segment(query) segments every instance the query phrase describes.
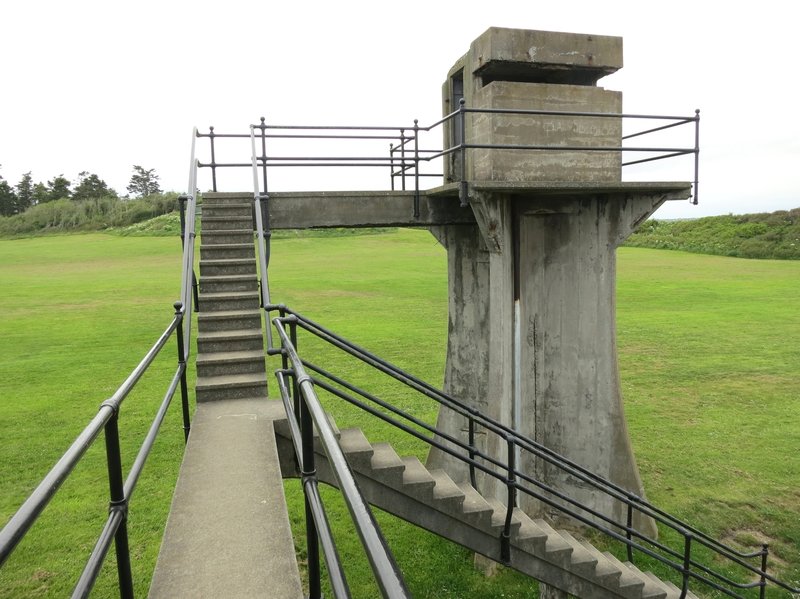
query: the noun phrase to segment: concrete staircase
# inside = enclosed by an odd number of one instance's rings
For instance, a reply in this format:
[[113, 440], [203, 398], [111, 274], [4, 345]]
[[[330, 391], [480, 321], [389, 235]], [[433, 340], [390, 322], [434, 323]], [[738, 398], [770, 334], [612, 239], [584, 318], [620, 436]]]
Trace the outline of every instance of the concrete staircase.
[[242, 202], [242, 198], [230, 198], [223, 196], [204, 199], [201, 221], [202, 228], [200, 252], [200, 310], [198, 314], [198, 339], [196, 395], [198, 402], [239, 398], [266, 398], [266, 376], [258, 281], [256, 271], [251, 204]]
[[[400, 457], [388, 443], [370, 443], [359, 428], [338, 430], [340, 444], [368, 503], [496, 561], [501, 561], [499, 539], [507, 510], [501, 501], [485, 498], [467, 483], [456, 484], [443, 470], [430, 471], [415, 457]], [[681, 593], [679, 588], [597, 549], [587, 542], [564, 530], [555, 530], [544, 520], [531, 518], [515, 508], [512, 521], [510, 566], [548, 585], [580, 598], [678, 599]], [[288, 422], [283, 418], [273, 421], [283, 477], [298, 477]], [[317, 469], [320, 480], [335, 486], [336, 481], [325, 455], [317, 446]], [[686, 597], [696, 598], [691, 592]]]

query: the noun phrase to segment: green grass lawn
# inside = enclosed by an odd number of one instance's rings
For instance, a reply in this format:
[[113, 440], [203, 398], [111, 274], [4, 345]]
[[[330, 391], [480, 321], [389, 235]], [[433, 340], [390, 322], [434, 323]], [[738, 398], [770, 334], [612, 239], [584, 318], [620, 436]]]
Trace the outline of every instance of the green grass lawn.
[[[623, 247], [618, 260], [618, 335], [620, 367], [630, 433], [649, 499], [706, 530], [744, 545], [768, 539], [785, 577], [800, 581], [800, 488], [797, 484], [800, 467], [800, 262], [745, 260]], [[179, 243], [174, 238], [134, 238], [95, 234], [0, 241], [0, 522], [5, 522], [170, 321], [179, 285]], [[427, 232], [401, 230], [380, 235], [277, 239], [272, 243], [271, 296], [436, 385], [441, 382], [447, 329], [446, 253]], [[106, 516], [107, 487], [101, 439], [0, 573], [0, 598], [62, 596], [70, 592]], [[489, 580], [473, 570], [469, 552], [382, 513], [378, 516], [415, 597], [536, 597], [535, 584], [508, 570]], [[179, 409], [172, 409], [132, 502], [130, 526], [137, 596], [146, 595], [183, 447]], [[130, 463], [175, 365], [175, 351], [171, 347], [125, 404], [121, 417], [126, 464]], [[335, 491], [330, 493], [330, 516], [344, 536], [340, 544], [356, 597], [373, 597], [375, 592]], [[373, 441], [392, 441], [401, 453], [425, 454], [419, 443], [398, 439], [395, 433], [327, 400], [341, 426], [362, 426]], [[436, 410], [387, 386], [387, 396], [432, 421]], [[302, 561], [299, 482], [286, 481]], [[94, 596], [114, 596], [115, 570], [111, 556]], [[342, 363], [346, 375], [363, 376], [354, 364]], [[317, 346], [301, 341], [301, 354]]]

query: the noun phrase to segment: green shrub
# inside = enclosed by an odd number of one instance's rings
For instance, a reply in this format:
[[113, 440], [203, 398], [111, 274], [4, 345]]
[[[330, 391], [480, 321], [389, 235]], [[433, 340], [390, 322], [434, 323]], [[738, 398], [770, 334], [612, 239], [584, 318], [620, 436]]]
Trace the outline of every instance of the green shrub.
[[12, 237], [27, 236], [57, 232], [80, 231], [95, 231], [126, 227], [165, 214], [171, 213], [177, 209], [177, 194], [169, 193], [149, 196], [130, 200], [108, 197], [74, 201], [63, 199], [34, 206], [23, 213], [8, 217], [0, 217], [0, 237]]
[[747, 258], [770, 259], [800, 259], [800, 208], [770, 213], [708, 217], [690, 220], [670, 221], [649, 220], [626, 242], [627, 246], [679, 250], [698, 253]]

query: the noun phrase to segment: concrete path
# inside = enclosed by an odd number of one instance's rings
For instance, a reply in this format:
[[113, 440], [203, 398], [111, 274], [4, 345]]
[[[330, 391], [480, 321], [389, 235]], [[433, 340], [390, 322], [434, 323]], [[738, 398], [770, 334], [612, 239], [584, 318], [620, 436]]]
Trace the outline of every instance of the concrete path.
[[224, 401], [198, 403], [149, 595], [153, 599], [210, 598], [303, 597], [287, 513], [272, 421], [285, 416], [280, 403], [263, 399], [231, 399]]

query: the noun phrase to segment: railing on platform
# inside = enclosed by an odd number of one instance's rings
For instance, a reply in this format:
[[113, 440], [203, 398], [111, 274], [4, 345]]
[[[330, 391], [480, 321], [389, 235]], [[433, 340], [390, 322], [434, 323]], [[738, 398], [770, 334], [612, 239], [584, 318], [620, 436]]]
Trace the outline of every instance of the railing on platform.
[[[318, 539], [322, 546], [333, 594], [339, 599], [351, 596], [318, 488], [314, 451], [314, 429], [318, 430], [320, 442], [330, 464], [370, 563], [383, 598], [401, 598], [411, 597], [397, 565], [367, 502], [362, 495], [331, 426], [316, 394], [312, 380], [306, 373], [303, 364], [296, 351], [296, 326], [298, 319], [294, 316], [287, 316], [282, 311], [281, 316], [273, 320], [281, 342], [282, 368], [276, 372], [280, 393], [287, 415], [297, 460], [301, 468], [301, 478], [305, 497], [307, 556], [310, 599], [320, 599], [322, 595]], [[287, 377], [291, 378], [291, 387], [287, 382]], [[291, 331], [286, 331], [286, 323]]]
[[[197, 133], [197, 137], [209, 139], [209, 161], [197, 163], [200, 168], [211, 168], [212, 191], [218, 191], [218, 169], [249, 168], [260, 174], [263, 193], [268, 193], [267, 181], [269, 168], [300, 167], [383, 168], [389, 173], [389, 189], [413, 190], [416, 197], [415, 216], [419, 216], [418, 203], [422, 178], [436, 178], [441, 183], [443, 172], [432, 169], [440, 160], [452, 156], [461, 165], [456, 175], [450, 174], [452, 181], [460, 183], [461, 206], [466, 206], [468, 180], [463, 177], [468, 153], [473, 150], [510, 150], [522, 152], [606, 152], [647, 154], [646, 157], [620, 162], [623, 167], [688, 155], [694, 155], [692, 203], [697, 204], [699, 180], [699, 110], [692, 116], [672, 116], [592, 112], [572, 112], [544, 110], [466, 108], [463, 98], [457, 109], [429, 126], [422, 126], [415, 120], [411, 126], [334, 126], [312, 125], [269, 125], [263, 116], [258, 124], [250, 125], [250, 133], [219, 133], [211, 126], [208, 133]], [[566, 117], [578, 119], [612, 119], [627, 122], [654, 121], [667, 123], [621, 136], [623, 141], [657, 133], [685, 125], [694, 125], [692, 144], [684, 146], [578, 145], [540, 144], [502, 144], [480, 143], [467, 137], [466, 120], [470, 114], [518, 116], [532, 121], [548, 117]], [[234, 140], [251, 138], [250, 162], [226, 162], [217, 160], [218, 140]], [[442, 140], [444, 127], [459, 128], [460, 135], [452, 136], [457, 141], [447, 145], [432, 139]], [[291, 153], [281, 153], [273, 147], [280, 142], [289, 142], [299, 150]], [[321, 143], [334, 143], [331, 153], [319, 153]], [[365, 149], [344, 152], [336, 144]]]
[[[173, 303], [174, 313], [172, 320], [136, 367], [111, 397], [102, 403], [97, 413], [22, 505], [0, 531], [0, 568], [5, 563], [100, 434], [104, 432], [109, 486], [110, 490], [109, 515], [81, 575], [74, 588], [72, 597], [88, 597], [93, 587], [112, 543], [115, 547], [120, 597], [128, 599], [134, 596], [127, 523], [130, 503], [139, 479], [176, 391], [180, 387], [184, 435], [184, 442], [188, 440], [190, 425], [190, 411], [186, 372], [190, 351], [192, 302], [196, 279], [193, 270], [194, 256], [196, 189], [196, 166], [193, 135], [189, 191], [181, 200], [182, 220], [183, 259], [180, 300]], [[174, 334], [177, 343], [178, 365], [126, 477], [124, 475], [120, 453], [119, 418], [122, 404]]]
[[[766, 544], [757, 552], [741, 552], [719, 541], [615, 484], [600, 477], [434, 387], [284, 306], [268, 306], [269, 311], [279, 310], [280, 316], [272, 321], [282, 331], [284, 322], [290, 324], [291, 336], [281, 333], [284, 361], [278, 377], [292, 376], [296, 385], [301, 382], [309, 394], [316, 386], [461, 461], [468, 466], [472, 485], [477, 488], [476, 471], [494, 479], [507, 488], [507, 511], [504, 530], [499, 540], [501, 557], [509, 561], [511, 517], [519, 493], [524, 493], [575, 521], [623, 544], [629, 561], [633, 562], [636, 556], [646, 556], [675, 571], [680, 578], [683, 599], [691, 588], [701, 585], [730, 597], [742, 599], [754, 596], [741, 594], [752, 589], [762, 599], [769, 587], [797, 594], [799, 590], [767, 571], [769, 548]], [[452, 410], [468, 422], [468, 442], [463, 441], [310, 362], [297, 356], [297, 329], [301, 329], [438, 404], [441, 409]], [[603, 495], [624, 504], [626, 513], [625, 521], [618, 521], [583, 504], [520, 469], [517, 456], [518, 450], [550, 465]], [[636, 513], [654, 519], [666, 534], [664, 542], [648, 538], [634, 528], [633, 523]], [[489, 455], [475, 443], [478, 433], [496, 435], [507, 448], [505, 460]], [[294, 408], [287, 404], [290, 416], [301, 409], [296, 390]], [[721, 571], [728, 566], [744, 583]], [[679, 540], [677, 547], [669, 544], [672, 537]], [[314, 417], [315, 421], [325, 419], [321, 412]], [[291, 356], [292, 368], [287, 364], [286, 356]]]

